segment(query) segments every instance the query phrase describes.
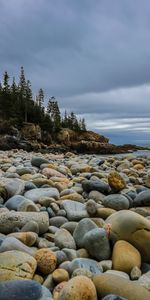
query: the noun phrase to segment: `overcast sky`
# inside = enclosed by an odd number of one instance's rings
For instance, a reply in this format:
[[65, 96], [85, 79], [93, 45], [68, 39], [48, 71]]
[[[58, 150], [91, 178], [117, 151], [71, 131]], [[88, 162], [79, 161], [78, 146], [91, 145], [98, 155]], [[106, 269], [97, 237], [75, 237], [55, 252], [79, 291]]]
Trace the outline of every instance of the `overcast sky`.
[[0, 76], [6, 69], [11, 76], [18, 76], [20, 65], [24, 66], [26, 77], [30, 79], [35, 93], [41, 86], [47, 95], [56, 97], [62, 109], [72, 110], [77, 114], [85, 117], [89, 129], [94, 130], [110, 138], [111, 143], [125, 143], [150, 144], [150, 0], [144, 0], [19, 0], [0, 0]]

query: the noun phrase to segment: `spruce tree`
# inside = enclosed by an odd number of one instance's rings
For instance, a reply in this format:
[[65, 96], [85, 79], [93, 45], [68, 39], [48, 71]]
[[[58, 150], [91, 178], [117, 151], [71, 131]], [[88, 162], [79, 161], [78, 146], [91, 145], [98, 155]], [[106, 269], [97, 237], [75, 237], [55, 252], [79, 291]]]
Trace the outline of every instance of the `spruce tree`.
[[44, 107], [44, 92], [42, 88], [40, 88], [38, 93], [37, 98], [38, 104], [41, 108]]

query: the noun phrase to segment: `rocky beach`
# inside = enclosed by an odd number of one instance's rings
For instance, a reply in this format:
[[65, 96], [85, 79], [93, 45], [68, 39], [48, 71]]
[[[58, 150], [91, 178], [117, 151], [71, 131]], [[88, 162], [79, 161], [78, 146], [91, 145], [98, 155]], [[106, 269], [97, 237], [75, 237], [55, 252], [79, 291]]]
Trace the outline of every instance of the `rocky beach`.
[[14, 149], [7, 151], [0, 151], [0, 300], [12, 299], [19, 300], [51, 300], [142, 300], [150, 300], [150, 165], [150, 157], [148, 153], [143, 156], [136, 156], [132, 154], [121, 156], [76, 155], [70, 152], [65, 154], [37, 153]]

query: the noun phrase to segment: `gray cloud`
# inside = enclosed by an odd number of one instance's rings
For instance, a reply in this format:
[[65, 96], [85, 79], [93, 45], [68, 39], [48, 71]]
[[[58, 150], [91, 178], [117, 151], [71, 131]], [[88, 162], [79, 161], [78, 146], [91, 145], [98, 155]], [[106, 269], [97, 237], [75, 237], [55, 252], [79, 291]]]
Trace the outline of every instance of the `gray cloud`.
[[[89, 128], [95, 129], [105, 133], [112, 137], [122, 132], [128, 141], [132, 131], [136, 136], [135, 140], [141, 140], [141, 131], [136, 129], [142, 127], [143, 142], [149, 139], [148, 131], [149, 125], [148, 120], [150, 108], [150, 39], [150, 0], [138, 0], [134, 1], [128, 0], [59, 0], [14, 0], [8, 1], [0, 0], [0, 71], [1, 75], [6, 69], [12, 75], [17, 75], [20, 66], [24, 65], [27, 76], [33, 84], [34, 92], [41, 86], [45, 89], [46, 95], [55, 95], [60, 102], [61, 108], [72, 109], [86, 117]], [[141, 118], [145, 120], [146, 124], [142, 126]], [[98, 120], [103, 120], [103, 124]]]

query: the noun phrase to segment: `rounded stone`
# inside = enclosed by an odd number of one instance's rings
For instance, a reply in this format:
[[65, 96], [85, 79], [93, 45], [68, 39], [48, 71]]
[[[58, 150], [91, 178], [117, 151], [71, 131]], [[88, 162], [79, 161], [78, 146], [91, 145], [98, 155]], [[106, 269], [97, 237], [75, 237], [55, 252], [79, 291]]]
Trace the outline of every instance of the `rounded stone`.
[[45, 275], [52, 273], [55, 269], [56, 268], [57, 260], [55, 253], [54, 254], [51, 250], [44, 248], [43, 249], [37, 250], [34, 256], [37, 262], [37, 265], [40, 272]]
[[85, 276], [91, 279], [93, 278], [93, 273], [87, 269], [83, 268], [78, 268], [77, 270], [76, 268], [72, 274], [72, 277], [83, 275], [81, 276]]
[[45, 164], [46, 162], [46, 164], [50, 162], [46, 159], [42, 157], [38, 157], [36, 156], [37, 157], [32, 157], [31, 162], [32, 165], [38, 167], [40, 167], [41, 164]]
[[61, 291], [59, 299], [62, 300], [75, 300], [73, 299], [80, 300], [97, 300], [97, 296], [95, 287], [91, 279], [88, 278], [84, 276], [77, 276], [68, 281], [68, 282]]
[[75, 259], [71, 262], [69, 267], [71, 275], [76, 269], [81, 268], [79, 269], [83, 268], [88, 270], [94, 274], [101, 274], [103, 270], [102, 268], [95, 260], [87, 258], [77, 258]]
[[59, 199], [59, 193], [57, 189], [55, 188], [50, 187], [48, 188], [38, 188], [30, 190], [26, 192], [25, 192], [24, 196], [29, 199], [36, 203], [37, 202], [38, 202], [41, 197], [51, 197], [55, 199]]
[[82, 182], [82, 186], [84, 191], [88, 192], [88, 193], [94, 190], [104, 193], [106, 193], [106, 194], [110, 192], [110, 188], [109, 185], [101, 180], [86, 180]]
[[111, 253], [110, 248], [109, 242], [106, 231], [104, 229], [100, 228], [96, 228], [92, 230], [91, 230], [85, 234], [83, 240], [84, 246], [92, 257], [100, 261], [102, 260], [109, 259]]
[[140, 253], [143, 261], [148, 262], [150, 261], [150, 250], [149, 252], [150, 246], [150, 221], [142, 216], [134, 212], [127, 210], [123, 210], [113, 214], [105, 220], [106, 224], [110, 224], [110, 238], [114, 243], [118, 240], [124, 240], [132, 244]]
[[117, 295], [113, 295], [112, 294], [108, 295], [101, 299], [104, 300], [129, 300], [127, 298], [121, 297]]
[[132, 300], [142, 300], [140, 299], [149, 300], [150, 298], [150, 292], [148, 291], [137, 283], [131, 281], [127, 279], [123, 278], [119, 276], [108, 274], [104, 274], [100, 275], [94, 276], [93, 281], [97, 291], [98, 299], [102, 299], [105, 296], [112, 294]]
[[135, 198], [133, 202], [133, 205], [136, 206], [150, 206], [150, 189], [143, 191], [138, 194]]
[[67, 217], [69, 221], [79, 221], [84, 218], [87, 218], [88, 216], [88, 215], [85, 204], [84, 204], [80, 202], [69, 200], [63, 200], [62, 205], [65, 211], [66, 211]]
[[11, 251], [6, 251], [2, 253], [0, 253], [0, 282], [2, 281], [18, 279], [32, 279], [36, 269], [37, 265], [37, 263], [35, 259], [30, 255], [24, 252], [13, 250]]
[[66, 218], [62, 216], [56, 216], [51, 218], [50, 219], [50, 225], [54, 226], [59, 227], [68, 222], [67, 218]]
[[14, 250], [23, 251], [21, 252], [27, 253], [31, 255], [33, 254], [34, 250], [31, 248], [27, 246], [18, 239], [12, 236], [7, 236], [0, 245], [0, 252], [2, 252]]
[[15, 300], [31, 300], [29, 299], [36, 300], [48, 300], [52, 299], [52, 296], [49, 290], [43, 286], [42, 286], [38, 283], [32, 280], [8, 280], [10, 281], [0, 282], [0, 292], [1, 290], [0, 296], [0, 300], [6, 300], [10, 299]]
[[35, 244], [36, 241], [38, 236], [37, 235], [36, 233], [32, 232], [15, 232], [10, 234], [7, 236], [12, 236], [24, 243], [26, 245], [30, 247]]
[[109, 195], [105, 197], [103, 201], [103, 205], [108, 208], [110, 208], [118, 211], [119, 210], [128, 209], [130, 205], [129, 202], [129, 200], [124, 195], [116, 194], [111, 194], [113, 195]]
[[85, 218], [81, 220], [76, 227], [74, 232], [73, 235], [74, 238], [76, 243], [79, 248], [84, 248], [84, 244], [83, 239], [85, 234], [89, 231], [93, 229], [97, 228], [96, 224], [91, 220], [89, 218]]
[[88, 213], [89, 213], [90, 216], [92, 216], [96, 215], [97, 208], [97, 204], [96, 203], [93, 199], [89, 199], [86, 204], [86, 208]]
[[132, 269], [132, 268], [136, 266], [140, 268], [141, 264], [141, 256], [139, 252], [136, 248], [126, 241], [120, 240], [121, 241], [117, 241], [114, 246], [112, 256], [113, 269], [116, 270], [122, 271], [128, 273], [129, 275]]
[[21, 229], [22, 232], [35, 232], [35, 233], [39, 234], [39, 226], [37, 222], [30, 220], [32, 221], [28, 221]]
[[103, 208], [97, 208], [96, 215], [96, 216], [101, 218], [105, 220], [105, 219], [117, 211], [111, 208], [107, 208], [103, 207], [105, 208], [101, 207]]
[[112, 189], [113, 190], [115, 191], [119, 191], [125, 188], [126, 187], [126, 183], [124, 179], [119, 173], [115, 171], [111, 171], [108, 176], [108, 182], [110, 186]]
[[69, 279], [69, 274], [66, 270], [62, 269], [57, 269], [52, 273], [52, 277], [55, 282], [58, 283], [65, 281], [68, 281]]
[[70, 232], [65, 229], [59, 229], [55, 234], [54, 241], [56, 246], [57, 246], [61, 249], [63, 248], [76, 249], [76, 245], [74, 239], [70, 233]]

